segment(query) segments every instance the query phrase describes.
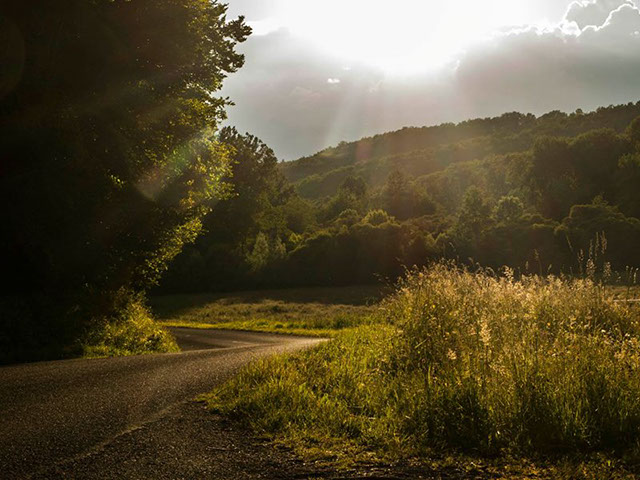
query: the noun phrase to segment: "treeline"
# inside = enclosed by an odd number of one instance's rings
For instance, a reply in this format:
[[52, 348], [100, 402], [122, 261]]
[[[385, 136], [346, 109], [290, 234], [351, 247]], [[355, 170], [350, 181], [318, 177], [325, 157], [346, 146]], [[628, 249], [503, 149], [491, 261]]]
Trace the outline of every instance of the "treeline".
[[589, 113], [578, 110], [571, 114], [553, 111], [539, 117], [514, 112], [493, 118], [468, 120], [457, 125], [451, 124], [419, 128], [404, 128], [395, 132], [378, 135], [324, 150], [312, 156], [281, 165], [287, 179], [296, 184], [302, 196], [313, 199], [334, 194], [341, 182], [349, 175], [360, 176], [371, 186], [380, 187], [392, 170], [399, 168], [412, 177], [422, 176], [447, 167], [453, 163], [481, 158], [491, 154], [503, 154], [530, 151], [536, 139], [545, 136], [556, 136], [572, 138], [586, 132], [608, 127], [619, 133], [623, 132], [632, 121], [640, 115], [640, 104], [630, 103], [626, 105], [603, 107]]
[[233, 50], [250, 32], [241, 19], [227, 21], [226, 6], [214, 1], [186, 0], [67, 0], [63, 2], [11, 0], [0, 5], [0, 204], [3, 232], [0, 241], [0, 251], [4, 281], [0, 307], [0, 361], [54, 357], [81, 353], [85, 343], [100, 340], [100, 332], [117, 323], [136, 322], [148, 330], [135, 333], [143, 350], [162, 344], [162, 333], [153, 328], [141, 303], [141, 294], [156, 282], [173, 257], [201, 232], [202, 220], [215, 200], [224, 197], [229, 190], [222, 180], [229, 170], [229, 148], [217, 139], [217, 123], [224, 118], [225, 99], [215, 96], [225, 76], [241, 67], [244, 58]]
[[[552, 113], [538, 117], [513, 113], [494, 119], [474, 120], [457, 125], [404, 130], [340, 146], [295, 162], [278, 164], [272, 152], [254, 137], [226, 130], [226, 141], [235, 146], [235, 177], [230, 180], [236, 187], [237, 197], [221, 202], [205, 220], [206, 233], [179, 255], [162, 282], [161, 291], [194, 291], [293, 285], [332, 285], [373, 282], [380, 278], [394, 279], [407, 267], [423, 265], [435, 259], [446, 258], [496, 268], [506, 265], [524, 273], [581, 273], [590, 259], [624, 274], [627, 268], [640, 265], [640, 103], [604, 108], [591, 113]], [[309, 189], [321, 174], [322, 188], [311, 195]], [[259, 171], [263, 174], [245, 175], [247, 171]]]

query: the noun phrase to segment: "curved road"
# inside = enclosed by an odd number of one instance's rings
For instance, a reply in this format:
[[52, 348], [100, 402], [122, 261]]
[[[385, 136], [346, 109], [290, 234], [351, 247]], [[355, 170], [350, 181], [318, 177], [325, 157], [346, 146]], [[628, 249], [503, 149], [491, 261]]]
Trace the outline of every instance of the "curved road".
[[20, 365], [0, 368], [0, 477], [14, 479], [27, 478], [100, 448], [122, 434], [160, 417], [171, 407], [209, 390], [229, 378], [252, 359], [268, 355], [307, 348], [323, 340], [245, 332], [211, 330], [171, 329], [182, 349], [183, 353], [87, 360], [83, 359]]

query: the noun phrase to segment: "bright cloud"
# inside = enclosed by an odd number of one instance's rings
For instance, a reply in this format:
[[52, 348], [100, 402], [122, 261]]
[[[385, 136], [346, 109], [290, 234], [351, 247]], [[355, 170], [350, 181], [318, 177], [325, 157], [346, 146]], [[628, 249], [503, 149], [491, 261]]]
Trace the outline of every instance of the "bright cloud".
[[595, 27], [599, 27], [603, 25], [613, 11], [624, 5], [633, 7], [634, 3], [630, 0], [585, 0], [574, 2], [570, 5], [565, 17], [565, 21], [574, 22], [582, 29], [589, 26]]
[[[640, 100], [640, 11], [631, 0], [604, 0], [573, 2], [566, 1], [566, 15], [554, 22], [501, 29], [459, 50], [445, 68], [398, 77], [389, 74], [364, 57], [359, 59], [336, 54], [310, 37], [285, 28], [250, 39], [244, 47], [247, 62], [243, 70], [229, 78], [225, 91], [238, 105], [230, 110], [230, 122], [261, 137], [282, 157], [289, 159], [311, 153], [329, 145], [411, 125], [421, 125], [463, 120], [470, 117], [495, 115], [515, 110], [539, 114], [556, 109], [568, 111]], [[466, 17], [464, 11], [458, 11], [459, 17]]]

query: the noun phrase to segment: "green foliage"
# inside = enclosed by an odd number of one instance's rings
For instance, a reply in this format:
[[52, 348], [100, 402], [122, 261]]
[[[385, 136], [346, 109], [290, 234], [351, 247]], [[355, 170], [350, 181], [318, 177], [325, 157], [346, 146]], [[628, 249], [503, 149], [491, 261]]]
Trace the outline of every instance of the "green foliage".
[[217, 123], [223, 118], [227, 100], [215, 96], [225, 76], [241, 67], [244, 58], [233, 50], [251, 32], [241, 19], [227, 21], [225, 4], [199, 0], [172, 1], [74, 0], [61, 3], [38, 0], [27, 3], [12, 0], [2, 4], [0, 15], [18, 34], [23, 66], [20, 78], [0, 97], [0, 143], [3, 154], [0, 191], [5, 234], [1, 241], [3, 271], [11, 278], [6, 294], [28, 300], [27, 328], [14, 338], [16, 320], [3, 317], [0, 329], [5, 332], [0, 349], [26, 348], [29, 343], [59, 343], [63, 351], [99, 325], [102, 318], [114, 318], [115, 299], [120, 291], [139, 292], [155, 284], [174, 256], [202, 230], [202, 220], [213, 202], [229, 193], [224, 180], [229, 171], [229, 149], [216, 138]]
[[261, 231], [256, 238], [256, 240], [253, 249], [247, 259], [247, 260], [253, 270], [260, 270], [266, 266], [269, 260], [270, 254], [270, 248], [269, 244], [268, 239]]
[[321, 209], [320, 219], [330, 221], [335, 219], [342, 212], [346, 210], [351, 210], [362, 211], [366, 208], [367, 200], [367, 185], [362, 179], [349, 176], [341, 184], [336, 195], [331, 199], [325, 207]]
[[431, 174], [457, 163], [483, 159], [493, 154], [501, 155], [529, 151], [538, 138], [546, 136], [573, 137], [592, 130], [610, 128], [620, 133], [624, 132], [632, 121], [640, 115], [640, 103], [599, 108], [595, 112], [567, 114], [556, 111], [538, 117], [512, 112], [493, 118], [468, 120], [457, 125], [449, 124], [419, 128], [408, 128], [363, 139], [324, 150], [312, 156], [283, 164], [281, 168], [287, 179], [294, 183], [299, 183], [301, 194], [311, 199], [334, 195], [343, 179], [350, 175], [359, 175], [369, 183], [370, 189], [382, 187], [392, 170], [399, 170], [414, 178]]
[[496, 206], [494, 215], [496, 220], [497, 221], [504, 224], [511, 224], [516, 222], [521, 219], [524, 213], [524, 206], [522, 202], [518, 197], [510, 196], [503, 196], [498, 202]]
[[636, 117], [630, 124], [628, 129], [628, 133], [629, 137], [636, 147], [640, 142], [640, 117]]
[[386, 182], [379, 195], [373, 203], [379, 205], [395, 217], [404, 220], [425, 215], [435, 213], [435, 206], [429, 197], [425, 193], [418, 190], [414, 185], [410, 183], [402, 172], [398, 170], [394, 170], [389, 175]]
[[347, 209], [342, 211], [335, 221], [335, 224], [341, 227], [343, 226], [350, 227], [357, 223], [361, 220], [361, 216], [356, 210], [352, 209]]
[[620, 209], [627, 214], [636, 218], [640, 218], [640, 196], [638, 193], [638, 185], [640, 185], [640, 153], [636, 153], [623, 156], [620, 160], [615, 181], [618, 193], [617, 198], [620, 204]]
[[386, 223], [394, 223], [394, 218], [389, 215], [386, 211], [379, 209], [369, 211], [365, 216], [362, 221], [363, 224], [367, 224], [376, 227]]
[[463, 451], [483, 455], [552, 456], [560, 454], [579, 459], [583, 453], [602, 452], [613, 458], [636, 453], [640, 434], [640, 376], [640, 312], [632, 305], [615, 301], [613, 295], [593, 281], [525, 276], [516, 281], [509, 269], [501, 277], [489, 272], [471, 273], [445, 263], [410, 273], [381, 308], [378, 325], [360, 327], [308, 352], [254, 363], [234, 379], [207, 397], [210, 406], [240, 419], [258, 430], [296, 444], [300, 450], [320, 449], [352, 458], [363, 450], [393, 458], [449, 451]]
[[607, 258], [616, 270], [622, 270], [626, 267], [640, 265], [640, 253], [637, 248], [640, 237], [640, 219], [627, 217], [616, 208], [599, 199], [595, 199], [591, 204], [573, 206], [569, 215], [559, 228], [558, 234], [566, 235], [574, 252], [588, 252], [590, 244], [597, 235], [604, 231], [608, 243], [612, 248], [607, 249]]
[[277, 159], [272, 150], [257, 138], [249, 134], [241, 135], [233, 128], [226, 127], [221, 131], [220, 139], [233, 150], [231, 175], [225, 180], [233, 186], [233, 196], [215, 204], [212, 212], [203, 219], [204, 231], [193, 246], [187, 247], [182, 255], [178, 256], [163, 279], [161, 292], [207, 291], [213, 289], [225, 290], [242, 287], [259, 285], [269, 278], [269, 272], [265, 270], [266, 266], [283, 258], [288, 250], [300, 244], [300, 239], [292, 241], [315, 225], [316, 214], [311, 206], [297, 195], [284, 179], [278, 169]]
[[269, 263], [278, 261], [284, 258], [286, 254], [286, 248], [281, 240], [277, 237], [271, 241], [269, 239], [264, 233], [260, 232], [256, 238], [253, 249], [247, 257], [247, 261], [253, 271], [259, 271], [265, 268]]
[[479, 189], [475, 187], [470, 187], [465, 194], [460, 212], [458, 218], [458, 224], [460, 229], [463, 234], [468, 234], [479, 235], [489, 222], [490, 218], [490, 206]]
[[129, 295], [122, 295], [121, 304], [116, 307], [117, 317], [102, 319], [102, 327], [91, 332], [82, 344], [84, 357], [95, 357], [133, 355], [156, 353], [176, 352], [180, 350], [171, 334], [155, 322], [149, 310], [144, 304], [144, 297], [133, 298]]

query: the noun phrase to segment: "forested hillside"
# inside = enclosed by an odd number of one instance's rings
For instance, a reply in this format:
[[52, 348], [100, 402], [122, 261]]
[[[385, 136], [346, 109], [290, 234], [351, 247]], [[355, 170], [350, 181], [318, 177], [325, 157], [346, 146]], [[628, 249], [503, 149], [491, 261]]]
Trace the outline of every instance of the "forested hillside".
[[530, 150], [537, 139], [542, 136], [574, 137], [582, 133], [603, 128], [609, 128], [622, 133], [634, 118], [640, 116], [640, 104], [629, 104], [599, 109], [587, 114], [579, 110], [571, 115], [556, 111], [538, 117], [513, 112], [494, 118], [468, 120], [457, 125], [451, 124], [419, 128], [407, 128], [326, 149], [312, 156], [282, 164], [282, 170], [286, 178], [297, 185], [301, 195], [310, 199], [335, 194], [342, 181], [350, 175], [359, 175], [372, 186], [380, 187], [392, 169], [399, 169], [413, 177], [427, 175], [455, 163], [482, 158], [492, 154], [499, 155]]
[[640, 259], [640, 102], [569, 114], [555, 111], [539, 117], [517, 113], [432, 127], [410, 128], [342, 144], [297, 161], [278, 164], [271, 149], [255, 138], [226, 129], [224, 140], [235, 147], [235, 176], [228, 177], [239, 195], [220, 203], [205, 221], [206, 233], [180, 255], [161, 285], [166, 290], [202, 290], [260, 286], [344, 284], [374, 281], [380, 277], [395, 278], [406, 267], [419, 266], [441, 257], [497, 268], [507, 265], [518, 271], [537, 273], [580, 273], [596, 262], [626, 276]]

